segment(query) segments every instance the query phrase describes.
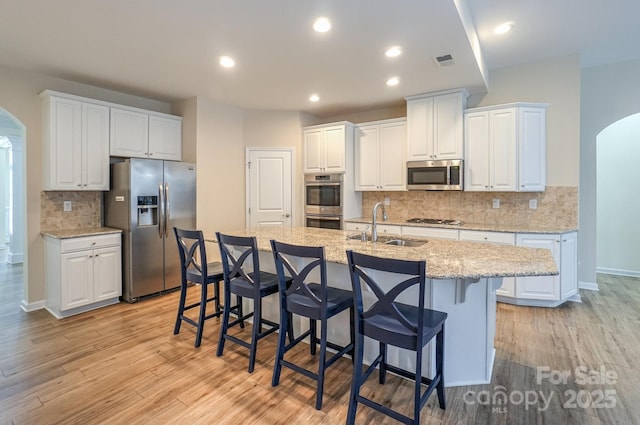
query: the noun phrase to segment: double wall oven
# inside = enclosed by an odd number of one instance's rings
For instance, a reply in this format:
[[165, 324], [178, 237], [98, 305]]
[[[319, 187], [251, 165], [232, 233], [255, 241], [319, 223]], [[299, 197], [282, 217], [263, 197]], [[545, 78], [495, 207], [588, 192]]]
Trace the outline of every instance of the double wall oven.
[[305, 177], [305, 223], [306, 227], [311, 227], [335, 229], [342, 229], [343, 215], [343, 174], [307, 174]]

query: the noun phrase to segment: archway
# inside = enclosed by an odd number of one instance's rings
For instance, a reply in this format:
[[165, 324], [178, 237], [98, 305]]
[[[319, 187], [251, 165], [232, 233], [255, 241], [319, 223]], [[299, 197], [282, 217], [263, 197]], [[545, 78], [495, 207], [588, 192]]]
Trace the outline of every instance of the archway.
[[[25, 185], [24, 152], [25, 126], [11, 114], [0, 107], [0, 186], [0, 210], [0, 219], [2, 223], [0, 227], [0, 267], [7, 276], [19, 276], [17, 283], [14, 279], [4, 279], [5, 283], [14, 285], [19, 293], [24, 286], [23, 262], [25, 257], [25, 241], [26, 237], [25, 218], [26, 214], [25, 201], [26, 190]], [[22, 294], [15, 294], [20, 297], [17, 301], [22, 298]]]
[[596, 260], [597, 272], [629, 276], [640, 276], [640, 222], [637, 218], [640, 207], [640, 198], [637, 194], [640, 180], [640, 114], [634, 114], [614, 122], [599, 133], [596, 138], [597, 208], [597, 243]]

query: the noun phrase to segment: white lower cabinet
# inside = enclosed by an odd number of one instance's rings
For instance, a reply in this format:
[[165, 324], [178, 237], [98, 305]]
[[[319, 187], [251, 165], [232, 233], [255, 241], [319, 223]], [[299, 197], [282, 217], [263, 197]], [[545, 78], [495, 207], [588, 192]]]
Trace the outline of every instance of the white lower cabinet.
[[409, 226], [402, 226], [402, 236], [413, 236], [425, 238], [430, 239], [453, 240], [458, 240], [459, 236], [459, 232], [458, 229], [436, 228], [425, 227]]
[[[460, 230], [460, 240], [464, 241], [485, 242], [497, 244], [509, 245], [513, 246], [516, 242], [516, 238], [514, 233], [489, 232], [481, 231]], [[496, 290], [497, 296], [515, 297], [515, 277], [505, 277], [503, 279], [501, 287]]]
[[536, 305], [546, 305], [545, 301], [551, 302], [550, 306], [555, 306], [578, 294], [577, 273], [577, 232], [572, 232], [563, 234], [518, 234], [516, 245], [526, 247], [548, 249], [552, 254], [560, 275], [554, 276], [522, 277], [516, 278], [516, 298], [541, 301], [530, 303]]
[[46, 288], [46, 307], [56, 318], [61, 318], [119, 302], [122, 291], [121, 254], [121, 234], [112, 234], [62, 239], [50, 237], [45, 237]]

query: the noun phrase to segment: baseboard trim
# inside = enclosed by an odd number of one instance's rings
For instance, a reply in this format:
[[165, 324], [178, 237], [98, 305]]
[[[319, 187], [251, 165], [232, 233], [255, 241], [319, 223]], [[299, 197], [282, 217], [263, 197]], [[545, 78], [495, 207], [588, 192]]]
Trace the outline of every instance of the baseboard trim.
[[597, 267], [596, 270], [597, 273], [607, 274], [614, 275], [623, 276], [636, 277], [640, 277], [640, 271], [628, 270]]
[[599, 291], [599, 287], [597, 283], [595, 282], [591, 282], [579, 281], [579, 289], [582, 289], [595, 291]]
[[23, 263], [23, 253], [13, 253], [9, 252], [7, 255], [7, 262], [11, 264], [19, 264]]
[[25, 300], [22, 300], [20, 306], [21, 309], [26, 312], [30, 312], [38, 310], [45, 308], [45, 301], [43, 300], [31, 303], [29, 303]]

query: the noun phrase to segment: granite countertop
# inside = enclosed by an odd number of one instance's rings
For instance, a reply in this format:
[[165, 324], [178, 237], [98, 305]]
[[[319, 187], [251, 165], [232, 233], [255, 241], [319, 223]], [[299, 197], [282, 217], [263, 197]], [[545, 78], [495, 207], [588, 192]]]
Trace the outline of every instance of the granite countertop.
[[[560, 234], [577, 231], [577, 228], [565, 227], [541, 226], [523, 225], [493, 224], [464, 222], [460, 225], [429, 224], [427, 223], [409, 223], [404, 220], [399, 220], [389, 219], [385, 221], [378, 220], [378, 225], [396, 225], [418, 227], [447, 228], [451, 229], [484, 231], [514, 233], [527, 233], [550, 234]], [[371, 218], [358, 217], [360, 218], [345, 219], [344, 222], [361, 223], [371, 223]]]
[[[245, 229], [227, 233], [238, 236], [256, 236], [259, 250], [271, 252], [270, 240], [274, 239], [286, 243], [311, 246], [324, 246], [327, 262], [347, 264], [346, 249], [376, 256], [412, 260], [426, 260], [427, 268], [427, 277], [435, 279], [480, 278], [517, 276], [558, 275], [558, 270], [551, 254], [548, 250], [485, 243], [438, 240], [433, 239], [418, 247], [395, 246], [356, 240], [347, 240], [347, 236], [354, 233], [349, 231], [300, 227], [289, 228], [269, 227], [258, 229]], [[215, 235], [207, 235], [206, 239], [211, 242], [215, 242]], [[407, 239], [421, 240], [412, 237]]]
[[70, 238], [92, 236], [117, 233], [122, 233], [121, 229], [112, 228], [108, 227], [89, 227], [87, 228], [79, 228], [69, 229], [51, 230], [41, 231], [41, 235], [59, 239], [66, 239]]

